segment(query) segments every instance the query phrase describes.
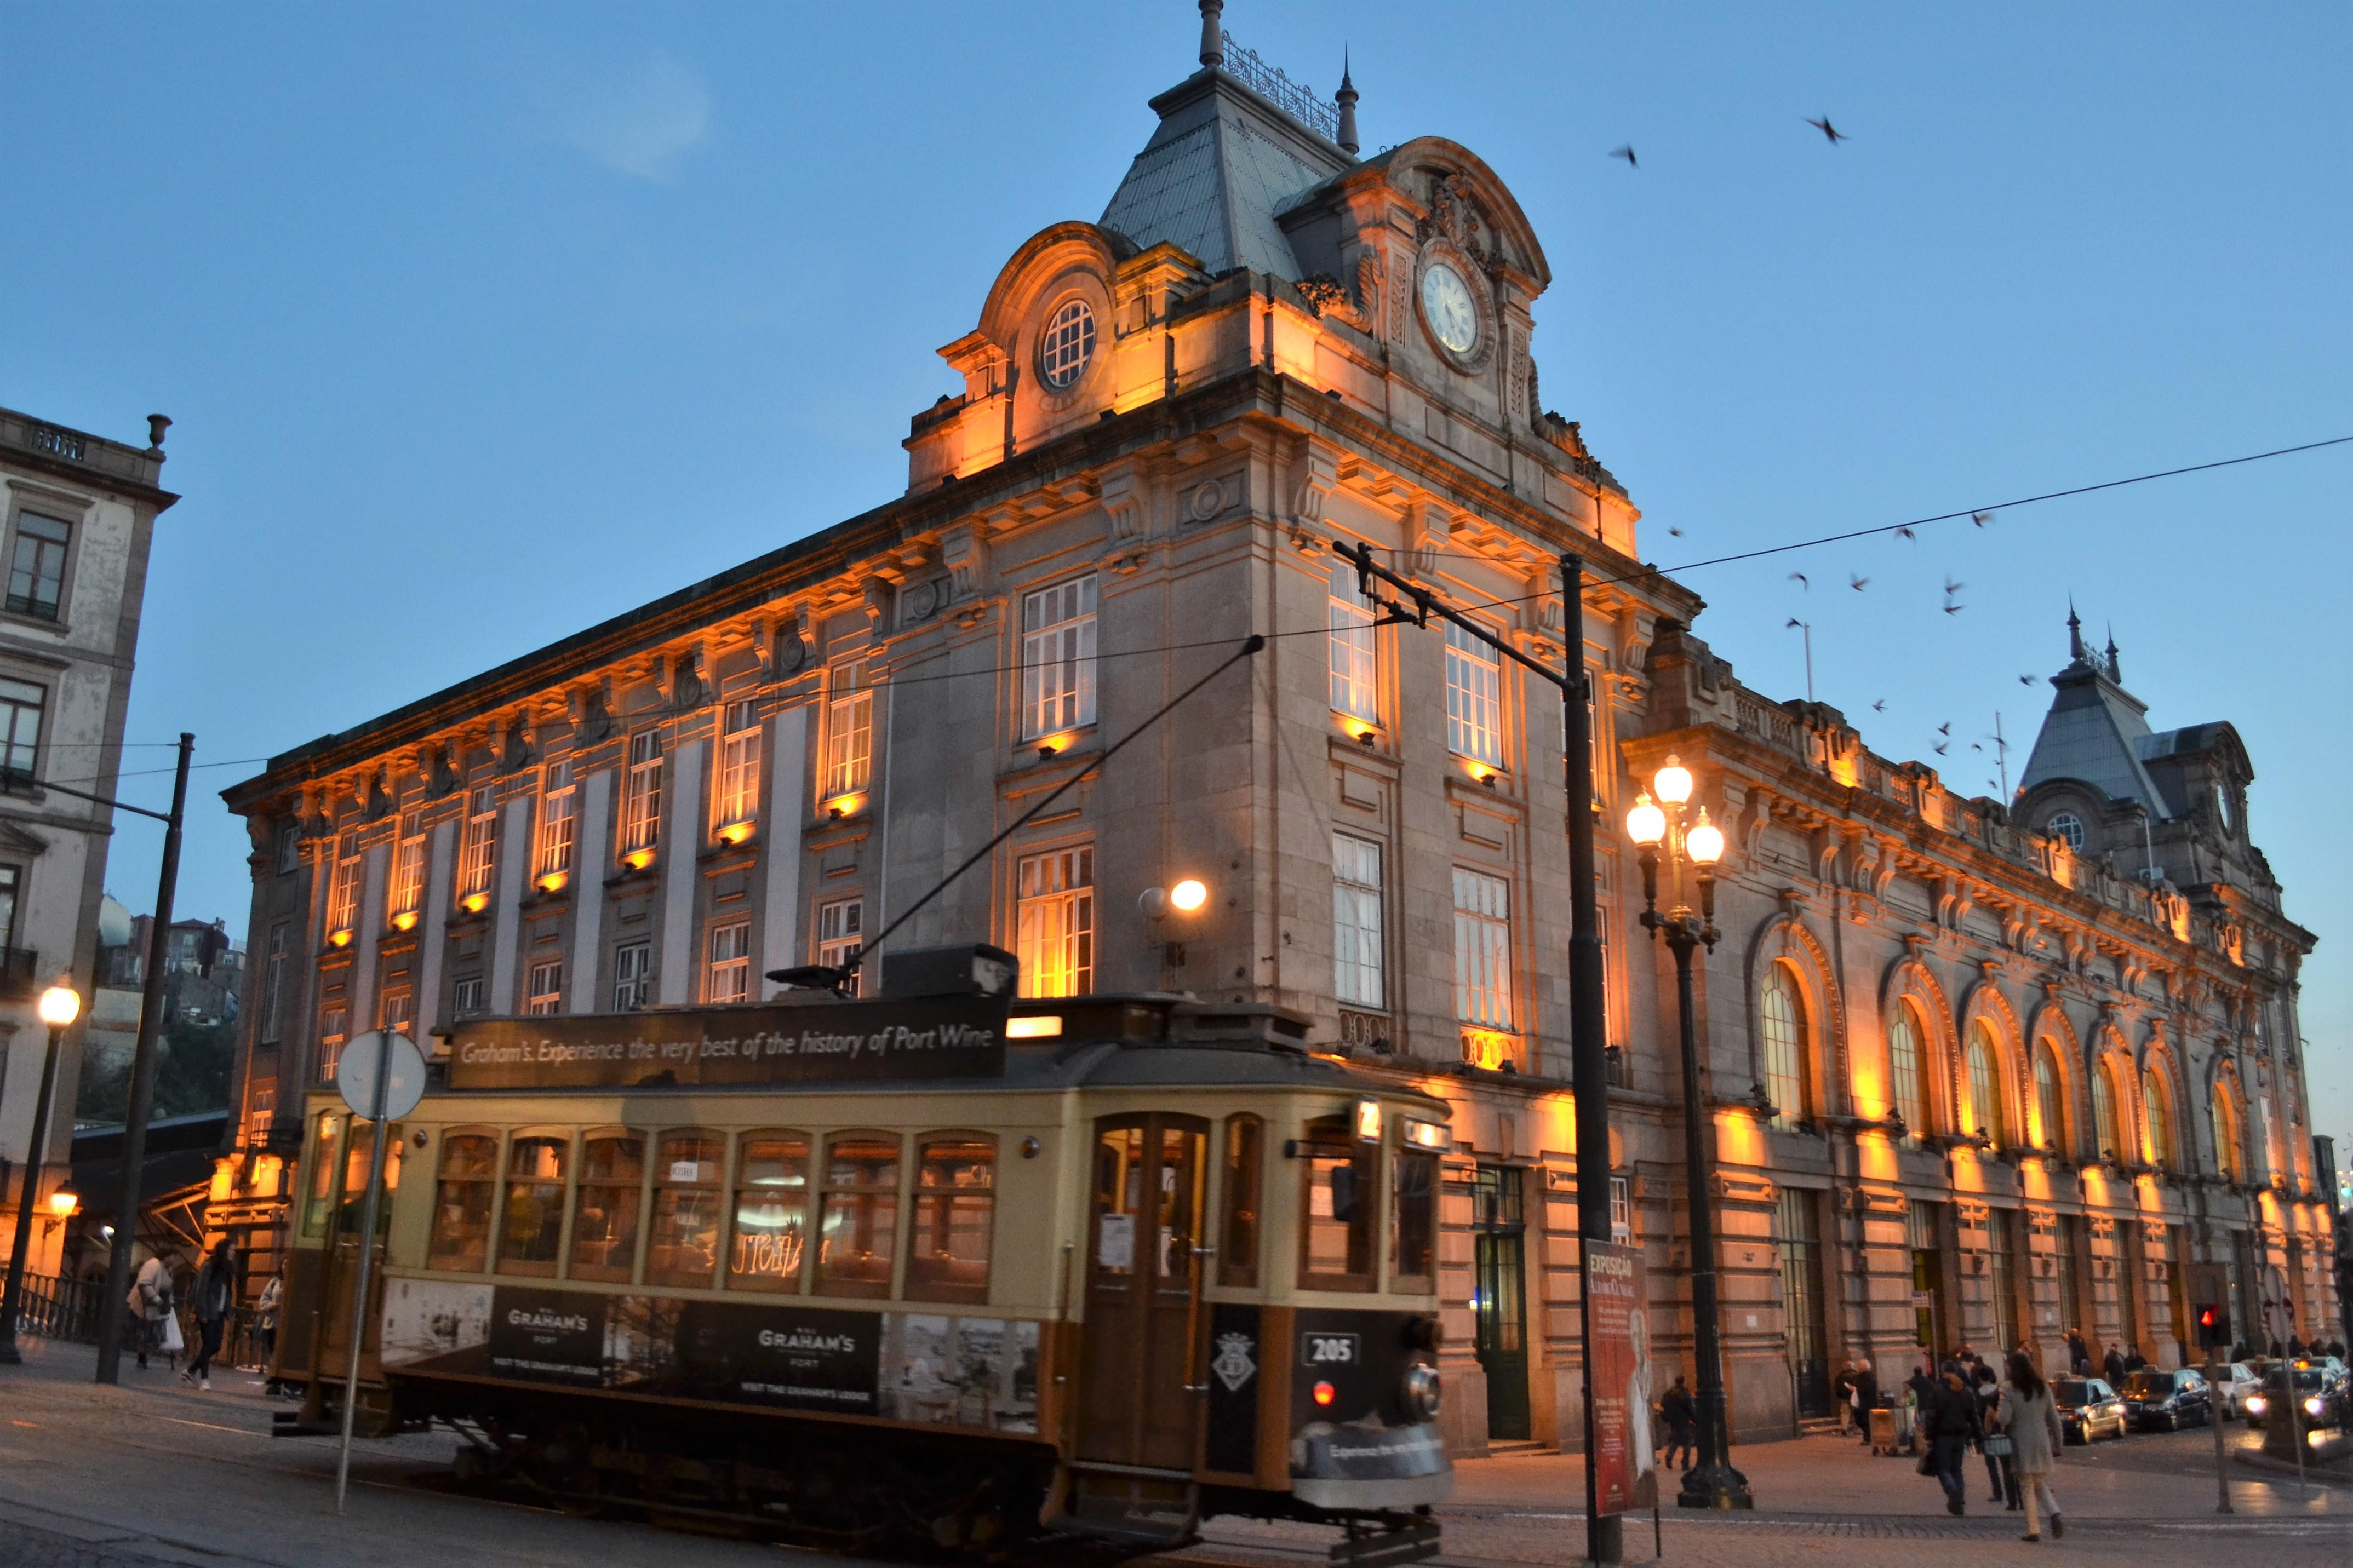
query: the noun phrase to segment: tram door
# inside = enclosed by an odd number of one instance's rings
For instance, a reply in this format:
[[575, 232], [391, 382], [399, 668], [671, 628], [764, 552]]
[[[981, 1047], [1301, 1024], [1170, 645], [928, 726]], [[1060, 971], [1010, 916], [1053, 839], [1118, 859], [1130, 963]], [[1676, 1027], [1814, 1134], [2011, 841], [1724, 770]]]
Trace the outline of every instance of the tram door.
[[[320, 1156], [313, 1170], [313, 1200], [331, 1206], [332, 1235], [321, 1295], [319, 1368], [340, 1375], [346, 1367], [352, 1327], [352, 1294], [357, 1279], [360, 1224], [373, 1139], [373, 1124], [357, 1117], [339, 1117], [341, 1142], [330, 1149], [332, 1133], [322, 1128]], [[385, 1250], [399, 1175], [402, 1128], [396, 1123], [389, 1131], [385, 1191], [379, 1205], [362, 1352], [363, 1360], [378, 1352], [381, 1330]]]
[[1207, 1121], [1156, 1112], [1103, 1119], [1096, 1122], [1086, 1304], [1082, 1349], [1078, 1458], [1104, 1463], [1189, 1473], [1193, 1468], [1201, 1405], [1187, 1389], [1199, 1327], [1200, 1242]]

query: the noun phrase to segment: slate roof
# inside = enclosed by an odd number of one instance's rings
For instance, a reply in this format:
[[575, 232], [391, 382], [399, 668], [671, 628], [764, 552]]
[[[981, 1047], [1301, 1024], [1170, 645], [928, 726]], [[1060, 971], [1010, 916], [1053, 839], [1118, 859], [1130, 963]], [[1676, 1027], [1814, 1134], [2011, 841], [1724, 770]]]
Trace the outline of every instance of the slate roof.
[[2051, 680], [2057, 692], [2032, 749], [2020, 787], [2027, 791], [2046, 781], [2064, 778], [2089, 784], [2113, 799], [2139, 802], [2159, 821], [2173, 814], [2142, 763], [2143, 745], [2151, 738], [2143, 706], [2087, 659], [2078, 658]]
[[1142, 249], [1165, 240], [1195, 257], [1212, 276], [1244, 268], [1296, 280], [1302, 273], [1275, 216], [1290, 200], [1354, 163], [1349, 157], [1222, 69], [1202, 70], [1151, 101], [1162, 121], [1135, 160], [1100, 219], [1100, 226], [1125, 237]]

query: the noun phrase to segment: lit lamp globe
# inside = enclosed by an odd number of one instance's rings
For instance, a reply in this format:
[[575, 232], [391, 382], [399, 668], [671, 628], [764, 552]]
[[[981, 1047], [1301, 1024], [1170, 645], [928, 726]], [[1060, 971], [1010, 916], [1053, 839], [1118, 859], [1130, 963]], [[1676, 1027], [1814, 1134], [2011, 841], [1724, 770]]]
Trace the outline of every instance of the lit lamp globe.
[[1169, 889], [1168, 901], [1179, 912], [1190, 914], [1198, 910], [1206, 904], [1208, 895], [1205, 883], [1194, 879], [1186, 879], [1177, 882]]
[[1694, 784], [1691, 773], [1680, 763], [1678, 757], [1671, 753], [1664, 765], [1654, 775], [1653, 789], [1660, 802], [1669, 805], [1680, 805], [1688, 801], [1693, 792]]
[[62, 1028], [69, 1025], [79, 1016], [81, 999], [73, 988], [60, 982], [43, 992], [37, 1002], [37, 1013], [42, 1021], [52, 1028]]
[[53, 1216], [60, 1221], [69, 1217], [77, 1211], [79, 1203], [78, 1194], [69, 1189], [60, 1189], [50, 1194], [48, 1201]]
[[1725, 847], [1725, 839], [1720, 828], [1709, 821], [1703, 806], [1698, 820], [1685, 834], [1685, 849], [1692, 861], [1702, 868], [1712, 867], [1720, 860]]
[[1663, 838], [1666, 826], [1664, 813], [1647, 793], [1641, 793], [1627, 816], [1627, 825], [1629, 835], [1636, 845], [1646, 848], [1656, 846]]

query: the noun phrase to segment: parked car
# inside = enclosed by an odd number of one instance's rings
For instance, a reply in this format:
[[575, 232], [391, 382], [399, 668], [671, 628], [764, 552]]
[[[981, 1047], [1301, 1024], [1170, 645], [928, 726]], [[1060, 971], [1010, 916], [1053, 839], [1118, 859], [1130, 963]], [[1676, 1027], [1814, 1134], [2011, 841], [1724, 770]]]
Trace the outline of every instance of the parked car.
[[2057, 1378], [2052, 1383], [2063, 1433], [2068, 1443], [2089, 1444], [2104, 1434], [2121, 1438], [2128, 1432], [2129, 1424], [2123, 1400], [2107, 1382], [2095, 1378]]
[[2207, 1422], [2212, 1418], [2211, 1387], [2202, 1374], [2187, 1367], [2169, 1371], [2146, 1366], [2129, 1374], [2121, 1392], [2126, 1415], [2135, 1427], [2178, 1430], [2186, 1426]]
[[2246, 1366], [2255, 1380], [2255, 1386], [2241, 1396], [2240, 1410], [2251, 1429], [2261, 1430], [2263, 1424], [2263, 1412], [2267, 1404], [2264, 1390], [2272, 1373], [2280, 1363], [2278, 1358], [2260, 1355], [2247, 1358], [2241, 1363]]
[[[2353, 1405], [2353, 1379], [2349, 1379], [2343, 1363], [2331, 1357], [2314, 1360], [2300, 1358], [2293, 1365], [2296, 1394], [2305, 1407], [2297, 1422], [2304, 1426], [2343, 1425], [2348, 1418], [2348, 1405]], [[2289, 1365], [2286, 1361], [2273, 1361], [2261, 1388], [2246, 1395], [2245, 1405], [2249, 1426], [2266, 1430], [2270, 1417], [2280, 1406]]]
[[2211, 1380], [2219, 1420], [2236, 1419], [2242, 1415], [2245, 1399], [2261, 1387], [2261, 1379], [2255, 1370], [2245, 1362], [2233, 1362], [2219, 1368], [2219, 1377]]

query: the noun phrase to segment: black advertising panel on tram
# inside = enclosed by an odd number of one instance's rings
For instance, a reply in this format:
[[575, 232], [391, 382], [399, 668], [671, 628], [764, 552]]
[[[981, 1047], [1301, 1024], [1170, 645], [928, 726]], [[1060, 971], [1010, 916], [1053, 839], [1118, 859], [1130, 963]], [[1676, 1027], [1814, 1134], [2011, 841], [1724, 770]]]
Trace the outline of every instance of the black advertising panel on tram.
[[880, 1313], [837, 1310], [789, 1303], [740, 1304], [691, 1300], [682, 1304], [676, 1341], [678, 1363], [674, 1392], [688, 1397], [869, 1416], [877, 1415], [882, 1318]]
[[493, 1376], [598, 1389], [606, 1383], [607, 1297], [579, 1292], [513, 1287], [499, 1287], [488, 1332], [488, 1365]]
[[452, 1089], [527, 1089], [770, 1085], [992, 1078], [1003, 1075], [1008, 1001], [1000, 997], [955, 996], [575, 1016], [507, 1017], [461, 1022], [451, 1029], [448, 1083]]

